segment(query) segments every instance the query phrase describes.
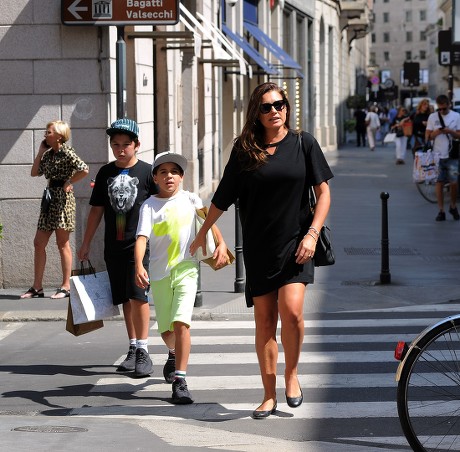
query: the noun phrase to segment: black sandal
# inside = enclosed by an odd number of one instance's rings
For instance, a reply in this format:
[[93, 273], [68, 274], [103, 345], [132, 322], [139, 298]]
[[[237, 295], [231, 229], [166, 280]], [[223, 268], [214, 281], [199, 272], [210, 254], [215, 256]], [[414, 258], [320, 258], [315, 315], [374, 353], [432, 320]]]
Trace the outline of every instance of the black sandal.
[[[52, 299], [61, 299], [66, 298], [70, 296], [70, 291], [63, 288], [58, 288], [55, 293], [55, 294], [50, 297]], [[64, 294], [61, 296], [59, 295]]]
[[20, 296], [20, 299], [40, 298], [44, 298], [44, 295], [43, 288], [36, 290], [35, 288], [31, 287], [30, 287], [27, 292], [26, 292]]

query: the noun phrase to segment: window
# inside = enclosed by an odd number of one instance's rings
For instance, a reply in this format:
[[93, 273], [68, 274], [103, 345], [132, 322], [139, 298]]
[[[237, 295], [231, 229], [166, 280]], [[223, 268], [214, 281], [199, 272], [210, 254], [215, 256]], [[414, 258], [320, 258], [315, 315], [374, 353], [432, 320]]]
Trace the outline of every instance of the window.
[[406, 42], [412, 42], [412, 31], [407, 31], [406, 34]]
[[384, 32], [383, 35], [383, 42], [387, 43], [390, 42], [390, 36], [389, 32]]
[[384, 12], [383, 15], [383, 21], [384, 23], [388, 23], [389, 21], [389, 12]]
[[376, 43], [376, 37], [375, 33], [372, 33], [371, 38], [372, 43]]
[[383, 53], [384, 61], [386, 61], [386, 62], [390, 61], [390, 52], [386, 51]]
[[426, 58], [426, 51], [422, 50], [420, 50], [420, 60], [425, 60]]
[[427, 10], [420, 10], [420, 21], [426, 21], [427, 16], [426, 11]]
[[376, 56], [375, 52], [370, 52], [370, 63], [371, 65], [375, 65], [376, 63]]
[[406, 22], [412, 22], [412, 11], [410, 10], [405, 12], [405, 18]]
[[420, 31], [420, 41], [426, 41], [426, 32], [424, 31]]
[[411, 61], [412, 59], [412, 52], [410, 51], [406, 51], [405, 54], [405, 60], [407, 61]]

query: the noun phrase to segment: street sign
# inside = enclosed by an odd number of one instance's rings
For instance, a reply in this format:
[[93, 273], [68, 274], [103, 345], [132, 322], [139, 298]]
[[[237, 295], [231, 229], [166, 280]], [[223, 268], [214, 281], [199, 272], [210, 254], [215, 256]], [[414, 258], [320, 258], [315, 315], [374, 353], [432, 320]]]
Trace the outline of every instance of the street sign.
[[131, 25], [175, 25], [179, 20], [179, 0], [61, 0], [61, 20], [64, 25], [114, 25], [118, 26]]
[[440, 30], [438, 33], [438, 63], [443, 66], [456, 65], [460, 65], [460, 44], [452, 44], [452, 33], [451, 29], [447, 30]]

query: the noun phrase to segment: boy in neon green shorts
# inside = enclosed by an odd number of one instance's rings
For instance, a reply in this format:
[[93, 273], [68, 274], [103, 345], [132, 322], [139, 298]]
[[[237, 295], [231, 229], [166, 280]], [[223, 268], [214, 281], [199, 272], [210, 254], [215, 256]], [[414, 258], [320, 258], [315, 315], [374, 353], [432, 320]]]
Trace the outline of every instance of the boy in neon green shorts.
[[[158, 194], [152, 196], [143, 203], [140, 212], [135, 249], [135, 284], [146, 289], [150, 283], [157, 317], [158, 329], [169, 351], [168, 357], [163, 372], [166, 381], [172, 384], [172, 402], [176, 404], [187, 404], [194, 403], [185, 379], [191, 346], [190, 327], [197, 287], [198, 275], [198, 261], [190, 254], [189, 247], [195, 236], [195, 209], [203, 207], [202, 201], [196, 194], [180, 189], [188, 161], [181, 155], [170, 152], [164, 152], [156, 156], [153, 166], [153, 179], [158, 188]], [[218, 228], [214, 229], [219, 243], [213, 256], [217, 261], [217, 266], [223, 266], [227, 259], [227, 247]], [[148, 239], [150, 244], [150, 280], [142, 262]]]

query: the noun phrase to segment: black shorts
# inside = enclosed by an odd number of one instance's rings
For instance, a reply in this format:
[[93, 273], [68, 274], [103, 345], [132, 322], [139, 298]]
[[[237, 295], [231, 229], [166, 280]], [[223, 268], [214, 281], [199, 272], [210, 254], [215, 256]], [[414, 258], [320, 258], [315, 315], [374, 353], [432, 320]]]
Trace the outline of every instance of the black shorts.
[[[135, 283], [135, 269], [133, 252], [132, 251], [128, 254], [115, 256], [105, 257], [105, 261], [110, 282], [112, 293], [113, 304], [116, 305], [123, 304], [131, 299], [148, 302], [148, 297], [145, 292], [145, 289], [139, 288]], [[144, 267], [148, 273], [149, 263], [149, 255], [146, 253], [143, 260]]]

